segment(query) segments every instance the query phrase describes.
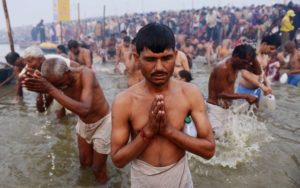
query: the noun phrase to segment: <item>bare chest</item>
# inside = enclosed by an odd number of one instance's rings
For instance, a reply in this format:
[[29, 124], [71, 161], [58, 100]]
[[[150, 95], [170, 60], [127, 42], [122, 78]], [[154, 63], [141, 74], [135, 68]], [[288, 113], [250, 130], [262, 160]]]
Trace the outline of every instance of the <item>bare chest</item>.
[[[166, 116], [167, 123], [178, 129], [182, 129], [184, 124], [184, 120], [185, 118], [188, 114], [190, 110], [190, 106], [187, 100], [183, 97], [183, 96], [179, 98], [177, 97], [172, 98], [168, 96], [165, 100], [165, 108]], [[133, 103], [131, 107], [131, 113], [130, 120], [129, 120], [134, 132], [137, 132], [143, 128], [147, 124], [149, 120], [149, 116], [151, 112], [152, 99], [138, 99], [133, 102]]]

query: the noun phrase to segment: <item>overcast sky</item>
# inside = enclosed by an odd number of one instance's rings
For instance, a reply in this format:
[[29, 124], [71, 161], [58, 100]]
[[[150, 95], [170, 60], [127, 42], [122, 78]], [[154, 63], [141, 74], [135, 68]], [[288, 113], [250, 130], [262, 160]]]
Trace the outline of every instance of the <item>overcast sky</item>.
[[[126, 13], [141, 12], [157, 11], [164, 10], [172, 10], [189, 9], [193, 7], [198, 8], [205, 6], [231, 5], [240, 6], [253, 4], [268, 4], [268, 5], [280, 2], [281, 4], [285, 0], [70, 0], [71, 8], [71, 15], [72, 19], [75, 19], [77, 14], [76, 11], [77, 2], [80, 2], [81, 18], [103, 16], [103, 6], [106, 5], [106, 15], [118, 15]], [[46, 23], [47, 22], [53, 22], [53, 0], [6, 0], [10, 16], [11, 22], [12, 27], [33, 24], [37, 24], [40, 19], [44, 19]], [[1, 1], [0, 16], [0, 29], [3, 29], [5, 26], [5, 22], [2, 4]], [[300, 0], [292, 0], [296, 3], [300, 3]]]

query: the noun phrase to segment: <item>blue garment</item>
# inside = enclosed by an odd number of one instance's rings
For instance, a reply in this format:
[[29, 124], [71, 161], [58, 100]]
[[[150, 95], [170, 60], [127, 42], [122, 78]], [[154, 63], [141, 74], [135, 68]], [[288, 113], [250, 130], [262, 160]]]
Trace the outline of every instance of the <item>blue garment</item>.
[[255, 96], [259, 99], [261, 96], [261, 90], [260, 88], [254, 89], [247, 88], [241, 85], [238, 85], [237, 92], [238, 93], [243, 94], [247, 94]]
[[300, 74], [290, 74], [292, 75], [288, 75], [288, 82], [287, 83], [291, 85], [297, 86], [300, 80]]

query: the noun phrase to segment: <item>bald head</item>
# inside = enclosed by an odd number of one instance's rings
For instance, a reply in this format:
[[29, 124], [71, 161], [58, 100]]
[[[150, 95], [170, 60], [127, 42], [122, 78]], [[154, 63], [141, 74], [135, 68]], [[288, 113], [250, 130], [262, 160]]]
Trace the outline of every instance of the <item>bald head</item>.
[[56, 58], [49, 58], [51, 59], [47, 59], [42, 65], [41, 70], [42, 77], [43, 76], [48, 79], [51, 78], [51, 80], [57, 80], [55, 81], [62, 79], [64, 75], [69, 69], [67, 65], [63, 60]]

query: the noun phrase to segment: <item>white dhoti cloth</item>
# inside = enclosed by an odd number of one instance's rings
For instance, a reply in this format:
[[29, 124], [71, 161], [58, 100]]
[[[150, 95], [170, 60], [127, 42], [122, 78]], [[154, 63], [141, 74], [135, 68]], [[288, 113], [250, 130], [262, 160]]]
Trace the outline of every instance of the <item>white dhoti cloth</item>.
[[207, 104], [208, 116], [213, 130], [216, 137], [220, 137], [223, 133], [223, 126], [228, 117], [230, 113], [230, 111], [229, 109], [225, 109], [219, 106], [208, 103], [205, 104]]
[[111, 146], [111, 127], [112, 129], [111, 120], [111, 113], [110, 113], [104, 117], [96, 122], [94, 123], [88, 124], [84, 123], [79, 117], [76, 127], [76, 133], [86, 140], [86, 142], [93, 145], [93, 149], [97, 152], [101, 154], [109, 154], [110, 152]]
[[132, 162], [131, 167], [131, 188], [193, 188], [193, 183], [186, 156], [183, 156], [177, 163], [163, 167], [156, 167], [149, 164], [141, 160], [136, 159]]

